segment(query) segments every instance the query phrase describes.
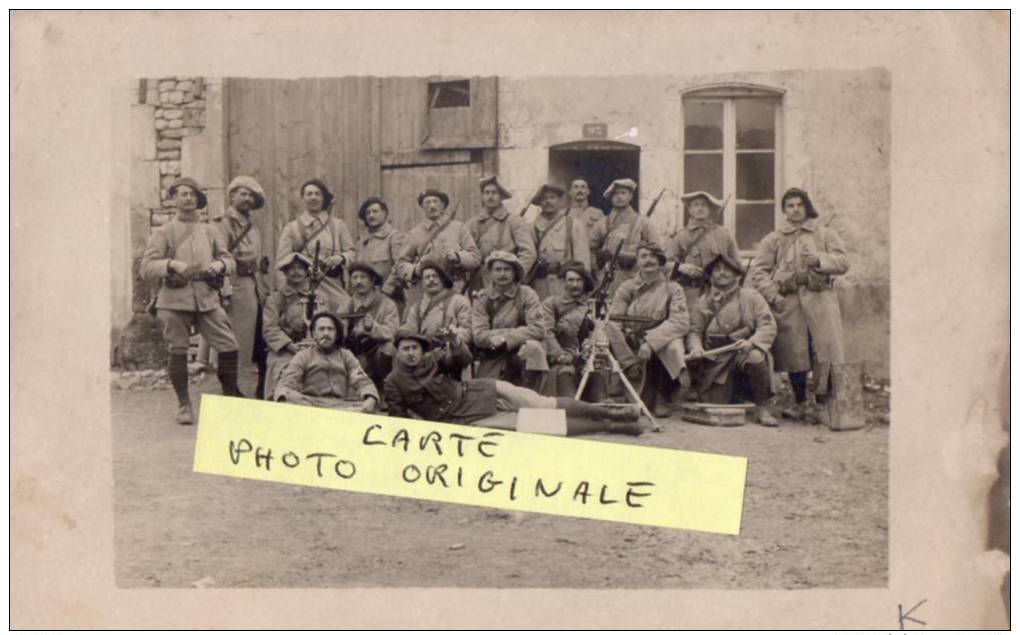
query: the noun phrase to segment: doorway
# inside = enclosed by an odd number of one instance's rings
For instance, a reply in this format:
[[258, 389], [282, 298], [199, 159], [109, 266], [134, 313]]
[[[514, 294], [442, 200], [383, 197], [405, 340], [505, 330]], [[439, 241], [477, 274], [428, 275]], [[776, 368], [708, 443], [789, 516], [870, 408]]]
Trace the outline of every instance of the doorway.
[[635, 210], [639, 210], [640, 181], [640, 146], [612, 141], [579, 141], [551, 146], [549, 150], [549, 177], [552, 182], [560, 183], [568, 190], [571, 181], [576, 178], [583, 178], [588, 182], [591, 192], [589, 199], [589, 204], [606, 212], [611, 208], [611, 203], [603, 197], [603, 193], [612, 181], [623, 178], [631, 178], [639, 183], [639, 189], [635, 193], [631, 205]]

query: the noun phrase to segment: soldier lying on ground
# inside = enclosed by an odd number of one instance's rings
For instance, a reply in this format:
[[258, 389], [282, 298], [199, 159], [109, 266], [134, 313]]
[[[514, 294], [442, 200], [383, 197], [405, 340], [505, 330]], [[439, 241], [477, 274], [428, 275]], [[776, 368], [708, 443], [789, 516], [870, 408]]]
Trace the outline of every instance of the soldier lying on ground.
[[[379, 402], [379, 394], [373, 382], [363, 370], [354, 354], [340, 345], [343, 330], [341, 320], [332, 313], [324, 312], [316, 315], [311, 322], [314, 346], [300, 350], [287, 365], [277, 386], [274, 397], [278, 401], [344, 410], [354, 410], [362, 412], [374, 412]], [[355, 403], [360, 398], [361, 404]]]
[[402, 417], [415, 416], [425, 420], [464, 424], [475, 423], [501, 412], [512, 412], [524, 408], [564, 409], [568, 418], [568, 435], [605, 432], [639, 435], [642, 430], [637, 420], [639, 412], [636, 406], [622, 405], [591, 404], [568, 398], [545, 397], [531, 390], [497, 379], [475, 379], [460, 381], [450, 373], [459, 374], [459, 369], [470, 362], [471, 355], [465, 343], [454, 333], [444, 347], [432, 349], [430, 340], [415, 332], [401, 329], [395, 339], [397, 353], [393, 370], [385, 381], [385, 393], [391, 416]]
[[[748, 392], [757, 407], [757, 420], [761, 425], [775, 427], [777, 423], [767, 406], [772, 393], [771, 385], [770, 348], [776, 336], [776, 323], [764, 298], [756, 290], [740, 287], [738, 281], [743, 272], [742, 264], [725, 254], [719, 254], [703, 268], [711, 284], [707, 292], [698, 299], [691, 312], [691, 329], [687, 339], [691, 356], [700, 359], [691, 362], [692, 379], [699, 401], [714, 403], [731, 403]], [[706, 358], [704, 351], [734, 345], [739, 346], [736, 350]]]

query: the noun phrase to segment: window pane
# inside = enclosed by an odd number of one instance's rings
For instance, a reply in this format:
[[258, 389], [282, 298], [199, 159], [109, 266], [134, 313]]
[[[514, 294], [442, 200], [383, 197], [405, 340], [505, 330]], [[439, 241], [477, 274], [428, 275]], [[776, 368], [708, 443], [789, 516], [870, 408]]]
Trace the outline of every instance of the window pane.
[[722, 197], [723, 181], [723, 155], [719, 154], [685, 154], [684, 175], [684, 188], [686, 192], [702, 190], [708, 192], [717, 197]]
[[771, 149], [775, 148], [774, 111], [774, 103], [770, 101], [750, 99], [735, 100], [737, 134], [736, 147], [740, 149]]
[[762, 238], [769, 233], [774, 230], [774, 203], [764, 203], [744, 204], [738, 203], [736, 214], [736, 239], [739, 249], [755, 249]]
[[470, 107], [470, 80], [456, 80], [458, 81], [438, 82], [430, 82], [428, 86], [429, 94], [429, 103], [431, 108]]
[[691, 100], [684, 102], [685, 134], [685, 149], [694, 150], [721, 150], [723, 146], [723, 104], [719, 102], [710, 102]]
[[737, 155], [737, 198], [745, 200], [765, 200], [774, 198], [774, 155], [770, 153], [748, 153]]

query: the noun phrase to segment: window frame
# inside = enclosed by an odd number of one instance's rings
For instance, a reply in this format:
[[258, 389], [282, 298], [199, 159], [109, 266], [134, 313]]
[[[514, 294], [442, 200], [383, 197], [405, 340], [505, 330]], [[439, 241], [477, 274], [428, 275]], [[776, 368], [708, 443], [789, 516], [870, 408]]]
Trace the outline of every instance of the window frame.
[[[736, 102], [741, 99], [771, 101], [774, 105], [774, 141], [772, 150], [773, 156], [773, 227], [778, 229], [782, 217], [780, 203], [785, 174], [783, 117], [785, 91], [778, 88], [751, 84], [728, 83], [694, 87], [682, 93], [680, 103], [679, 149], [681, 157], [679, 176], [681, 193], [687, 191], [685, 180], [687, 155], [708, 155], [719, 154], [721, 150], [686, 150], [686, 101], [695, 101], [721, 103], [723, 107], [723, 120], [722, 175], [723, 189], [722, 196], [727, 206], [722, 210], [723, 224], [736, 242], [737, 204], [769, 203], [769, 199], [753, 200], [737, 199], [737, 158], [739, 154], [762, 154], [769, 151], [765, 149], [737, 149]], [[755, 248], [744, 249], [737, 246], [742, 257], [755, 254]], [[681, 209], [680, 224], [684, 221], [685, 210]]]

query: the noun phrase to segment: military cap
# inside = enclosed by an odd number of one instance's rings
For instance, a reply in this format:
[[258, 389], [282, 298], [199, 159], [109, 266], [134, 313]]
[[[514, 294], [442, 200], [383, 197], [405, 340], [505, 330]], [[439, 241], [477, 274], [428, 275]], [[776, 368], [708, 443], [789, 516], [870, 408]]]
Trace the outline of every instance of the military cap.
[[660, 265], [661, 266], [665, 264], [667, 259], [664, 251], [661, 246], [654, 242], [644, 241], [637, 245], [635, 252], [636, 253], [642, 249], [650, 251], [655, 254]]
[[685, 205], [698, 198], [702, 198], [708, 202], [713, 208], [718, 209], [722, 207], [722, 201], [705, 191], [693, 191], [695, 192], [686, 193], [681, 196], [681, 199]]
[[182, 177], [173, 182], [168, 189], [170, 197], [175, 196], [177, 189], [181, 186], [185, 186], [190, 187], [196, 193], [197, 205], [197, 209], [204, 209], [207, 205], [207, 198], [202, 189], [195, 180], [189, 177]]
[[291, 252], [282, 258], [277, 264], [277, 270], [286, 270], [295, 260], [303, 264], [310, 270], [313, 266], [313, 262], [305, 255], [299, 252]]
[[704, 271], [706, 276], [710, 276], [713, 270], [720, 264], [724, 264], [738, 274], [743, 275], [745, 272], [743, 265], [737, 260], [726, 254], [719, 254], [704, 266]]
[[525, 273], [523, 265], [515, 254], [506, 251], [496, 250], [491, 253], [485, 260], [485, 267], [491, 271], [492, 263], [499, 261], [510, 264], [515, 269], [515, 281], [520, 282], [524, 277]]
[[418, 342], [424, 351], [428, 351], [431, 345], [431, 342], [428, 337], [409, 328], [401, 327], [397, 331], [394, 337], [394, 346], [399, 346], [402, 341], [410, 339]]
[[228, 194], [232, 193], [237, 189], [242, 187], [251, 191], [255, 199], [252, 209], [255, 210], [261, 209], [265, 204], [265, 192], [258, 182], [253, 177], [241, 175], [234, 178], [230, 183], [228, 187]]
[[584, 264], [578, 261], [569, 261], [560, 265], [559, 277], [564, 278], [568, 272], [573, 272], [579, 275], [584, 281], [584, 288], [586, 292], [591, 292], [595, 286], [594, 279]]
[[430, 258], [426, 258], [421, 263], [419, 269], [423, 274], [425, 270], [430, 269], [435, 270], [443, 280], [444, 286], [447, 288], [453, 288], [454, 282], [450, 273], [441, 261]]
[[430, 196], [438, 198], [443, 202], [444, 209], [449, 206], [449, 197], [446, 193], [439, 190], [430, 188], [425, 190], [418, 195], [417, 200], [420, 207], [422, 205], [425, 198]]
[[319, 189], [323, 197], [323, 209], [329, 209], [335, 198], [333, 194], [322, 179], [316, 178], [311, 178], [303, 183], [298, 191], [303, 195], [305, 188], [309, 185], [314, 185]]
[[617, 179], [613, 181], [605, 191], [603, 196], [608, 199], [617, 188], [624, 188], [629, 190], [633, 193], [637, 188], [637, 184], [634, 180], [627, 178], [622, 179]]
[[494, 184], [501, 192], [502, 199], [507, 199], [512, 198], [512, 194], [501, 182], [498, 175], [491, 175], [491, 176], [483, 178], [479, 180], [479, 190], [483, 189], [490, 184]]
[[562, 196], [565, 194], [565, 190], [557, 185], [553, 184], [544, 184], [531, 200], [531, 205], [539, 205], [543, 202], [544, 197], [547, 192], [553, 192], [558, 196]]
[[355, 261], [348, 268], [348, 275], [352, 274], [357, 271], [361, 271], [369, 275], [373, 280], [374, 285], [379, 286], [383, 285], [383, 276], [369, 263], [362, 261]]

